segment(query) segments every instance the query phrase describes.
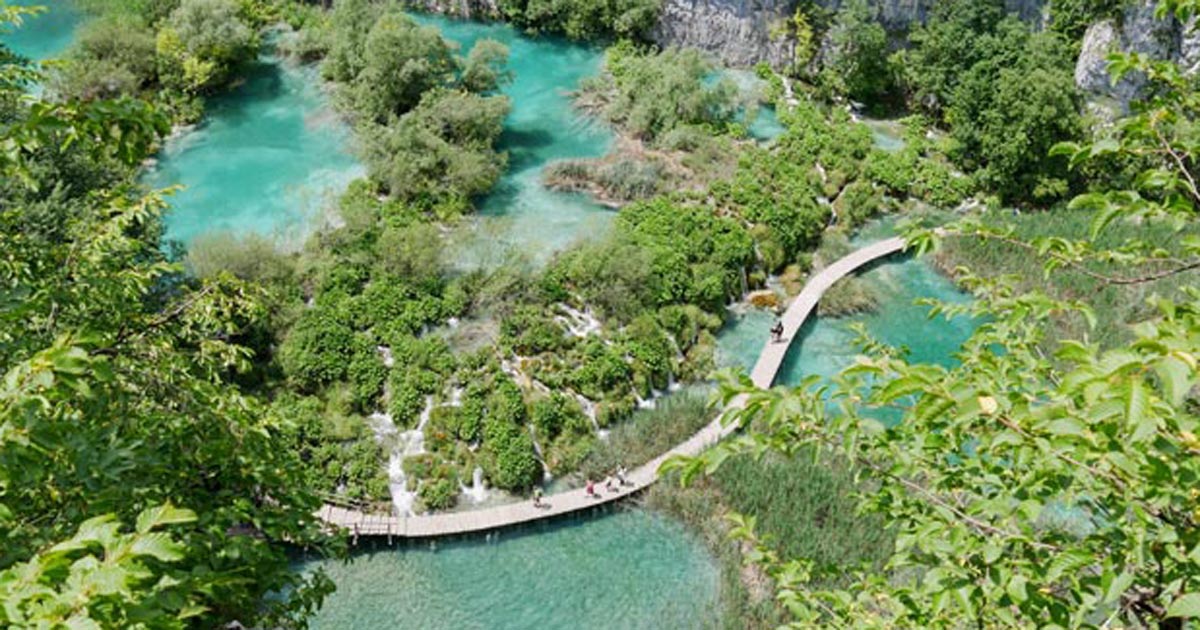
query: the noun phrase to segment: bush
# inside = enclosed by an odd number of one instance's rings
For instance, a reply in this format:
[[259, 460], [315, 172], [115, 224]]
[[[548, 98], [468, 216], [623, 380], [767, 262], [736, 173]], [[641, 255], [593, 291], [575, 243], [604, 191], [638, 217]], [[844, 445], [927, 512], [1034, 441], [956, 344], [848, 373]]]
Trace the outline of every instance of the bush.
[[113, 17], [105, 16], [90, 21], [80, 28], [73, 45], [67, 54], [65, 65], [51, 76], [51, 90], [66, 98], [89, 100], [137, 94], [145, 87], [157, 80], [155, 33], [136, 16]]
[[492, 485], [503, 490], [517, 491], [526, 489], [537, 483], [541, 476], [542, 469], [534, 450], [532, 438], [524, 428], [501, 419], [490, 416], [485, 422], [483, 447], [481, 451], [481, 464]]
[[613, 0], [602, 2], [591, 0], [500, 0], [499, 6], [506, 18], [518, 25], [533, 31], [559, 31], [574, 39], [592, 39], [613, 35], [636, 38], [644, 37], [654, 25], [661, 8], [661, 0]]
[[681, 126], [700, 125], [722, 128], [734, 122], [739, 103], [737, 86], [727, 79], [711, 82], [710, 78], [717, 70], [697, 49], [669, 49], [656, 53], [642, 53], [626, 42], [609, 48], [606, 54], [606, 75], [585, 83], [579, 99], [587, 108], [590, 101], [602, 103], [602, 112], [608, 119], [637, 137], [652, 142]]
[[509, 110], [508, 99], [500, 96], [486, 97], [455, 90], [438, 90], [425, 94], [418, 106], [407, 114], [365, 134], [364, 160], [372, 177], [396, 198], [430, 208], [447, 203], [464, 207], [468, 198], [487, 192], [499, 178], [506, 165], [506, 157], [493, 149], [502, 131], [502, 123]]
[[171, 14], [158, 34], [157, 49], [160, 62], [160, 76], [164, 85], [193, 93], [211, 90], [224, 84], [238, 65], [253, 59], [257, 51], [258, 43], [254, 30], [239, 17], [239, 4], [234, 0], [183, 0]]
[[436, 28], [419, 26], [410, 18], [398, 12], [388, 11], [373, 24], [363, 43], [361, 66], [349, 82], [346, 94], [354, 113], [363, 120], [384, 124], [394, 115], [401, 115], [417, 107], [425, 93], [450, 81], [459, 67], [450, 47]]
[[313, 308], [305, 310], [291, 330], [286, 335], [279, 351], [278, 358], [285, 375], [301, 392], [315, 392], [320, 388], [345, 378], [356, 341], [354, 330], [350, 327], [348, 314], [336, 306], [318, 305]]

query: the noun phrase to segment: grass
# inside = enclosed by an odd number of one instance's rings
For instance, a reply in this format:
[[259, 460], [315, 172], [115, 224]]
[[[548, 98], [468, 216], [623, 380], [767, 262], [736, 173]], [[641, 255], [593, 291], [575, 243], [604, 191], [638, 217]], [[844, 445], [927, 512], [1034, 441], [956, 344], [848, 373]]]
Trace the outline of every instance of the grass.
[[786, 459], [775, 455], [759, 460], [743, 455], [728, 459], [714, 476], [702, 479], [685, 488], [674, 477], [663, 480], [646, 494], [646, 505], [680, 520], [703, 539], [721, 566], [721, 628], [775, 628], [786, 621], [786, 613], [775, 604], [772, 580], [757, 567], [746, 567], [742, 547], [728, 538], [730, 526], [726, 516], [733, 512], [755, 515], [758, 534], [785, 559], [805, 558], [832, 570], [832, 577], [814, 584], [816, 588], [842, 583], [838, 572], [868, 565], [880, 570], [892, 550], [894, 541], [878, 517], [857, 514], [853, 494], [857, 490], [852, 471], [839, 463], [810, 455]]
[[[992, 240], [954, 238], [949, 240], [934, 259], [941, 268], [951, 271], [961, 266], [982, 277], [1011, 276], [1020, 291], [1041, 290], [1056, 298], [1083, 300], [1091, 305], [1097, 318], [1097, 327], [1090, 331], [1081, 317], [1071, 317], [1057, 320], [1048, 332], [1048, 341], [1067, 339], [1087, 339], [1107, 348], [1131, 340], [1129, 325], [1152, 317], [1157, 313], [1147, 300], [1153, 296], [1172, 298], [1179, 296], [1183, 287], [1196, 285], [1200, 280], [1200, 273], [1194, 272], [1179, 274], [1159, 281], [1127, 286], [1111, 285], [1072, 269], [1059, 269], [1046, 276], [1043, 270], [1043, 260], [1022, 248]], [[1061, 210], [1016, 216], [993, 214], [995, 222], [1013, 226], [1016, 237], [1024, 240], [1046, 236], [1059, 236], [1071, 239], [1088, 239], [1092, 213]], [[1095, 243], [1097, 248], [1113, 248], [1134, 239], [1177, 251], [1178, 243], [1183, 237], [1200, 235], [1200, 226], [1191, 223], [1179, 233], [1163, 223], [1126, 223], [1112, 224]], [[1088, 266], [1093, 271], [1123, 276], [1130, 273], [1118, 265], [1096, 264]]]
[[621, 466], [632, 469], [649, 461], [688, 439], [715, 418], [716, 413], [709, 408], [707, 395], [700, 391], [682, 391], [665, 398], [659, 399], [655, 408], [636, 411], [631, 418], [615, 427], [605, 441], [598, 442], [595, 448], [585, 459], [581, 465], [581, 470], [584, 475], [593, 479], [601, 479]]

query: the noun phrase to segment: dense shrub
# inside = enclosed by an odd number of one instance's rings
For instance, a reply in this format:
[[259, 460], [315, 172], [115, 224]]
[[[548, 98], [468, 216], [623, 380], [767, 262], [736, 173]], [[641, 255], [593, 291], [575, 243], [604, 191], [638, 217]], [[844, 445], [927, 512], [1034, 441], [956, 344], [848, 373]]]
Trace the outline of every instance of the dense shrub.
[[653, 142], [677, 128], [686, 125], [706, 125], [719, 129], [733, 122], [737, 112], [738, 90], [730, 79], [710, 80], [716, 69], [698, 50], [672, 48], [659, 52], [642, 52], [624, 42], [606, 50], [605, 74], [584, 83], [579, 101], [586, 107], [596, 107], [607, 118], [637, 137]]
[[469, 198], [487, 191], [496, 183], [506, 164], [506, 156], [493, 150], [502, 130], [502, 122], [509, 110], [508, 98], [500, 96], [485, 97], [457, 90], [440, 90], [425, 94], [415, 109], [366, 135], [363, 155], [372, 178], [396, 198], [430, 207], [449, 202], [461, 212]]
[[254, 58], [258, 45], [257, 37], [253, 29], [240, 17], [239, 4], [234, 0], [183, 0], [166, 21], [165, 26], [158, 32], [157, 47], [160, 64], [160, 77], [164, 85], [190, 92], [205, 92], [222, 85], [227, 81], [237, 66]]
[[500, 8], [506, 18], [518, 25], [534, 31], [544, 30], [561, 32], [572, 38], [589, 39], [613, 35], [636, 38], [645, 36], [654, 24], [661, 9], [661, 0], [608, 0], [601, 2], [593, 0], [500, 0]]

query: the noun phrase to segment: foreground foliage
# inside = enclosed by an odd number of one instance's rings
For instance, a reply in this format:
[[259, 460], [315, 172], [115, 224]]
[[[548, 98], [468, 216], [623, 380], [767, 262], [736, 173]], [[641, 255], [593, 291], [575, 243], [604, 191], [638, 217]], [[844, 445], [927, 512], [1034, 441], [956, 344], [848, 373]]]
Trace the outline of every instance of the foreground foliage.
[[284, 627], [299, 625], [330, 586], [320, 573], [305, 577], [293, 573], [281, 543], [320, 545], [326, 540], [311, 516], [318, 503], [299, 478], [299, 462], [274, 442], [282, 427], [266, 418], [257, 402], [244, 396], [228, 379], [247, 366], [247, 350], [234, 341], [263, 315], [259, 291], [224, 273], [205, 281], [189, 280], [164, 259], [160, 243], [162, 199], [133, 185], [133, 169], [166, 129], [165, 116], [153, 106], [134, 100], [50, 103], [24, 93], [26, 82], [42, 78], [0, 47], [0, 144], [9, 147], [0, 166], [0, 344], [0, 519], [0, 625], [7, 627], [216, 627], [231, 622]]

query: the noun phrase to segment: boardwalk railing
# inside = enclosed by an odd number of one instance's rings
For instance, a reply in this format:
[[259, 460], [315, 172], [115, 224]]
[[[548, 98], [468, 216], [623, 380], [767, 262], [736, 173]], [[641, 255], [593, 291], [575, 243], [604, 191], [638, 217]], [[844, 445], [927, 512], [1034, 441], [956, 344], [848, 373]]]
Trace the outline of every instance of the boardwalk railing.
[[[491, 530], [568, 514], [622, 499], [656, 482], [661, 464], [673, 455], [695, 456], [733, 432], [737, 425], [723, 425], [724, 410], [714, 421], [683, 443], [634, 470], [626, 477], [627, 483], [609, 492], [600, 487], [592, 497], [581, 489], [550, 495], [537, 508], [529, 501], [469, 511], [405, 517], [371, 513], [351, 506], [327, 504], [316, 515], [330, 525], [346, 529], [357, 540], [358, 536], [380, 536], [408, 538], [428, 538]], [[752, 382], [761, 389], [771, 387], [782, 365], [789, 346], [824, 294], [835, 282], [868, 264], [904, 250], [905, 242], [900, 238], [890, 238], [859, 249], [823, 269], [810, 279], [802, 291], [791, 303], [783, 316], [784, 342], [766, 344], [751, 373]], [[740, 397], [731, 403], [730, 409], [745, 404]]]

